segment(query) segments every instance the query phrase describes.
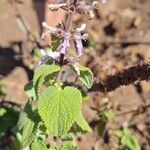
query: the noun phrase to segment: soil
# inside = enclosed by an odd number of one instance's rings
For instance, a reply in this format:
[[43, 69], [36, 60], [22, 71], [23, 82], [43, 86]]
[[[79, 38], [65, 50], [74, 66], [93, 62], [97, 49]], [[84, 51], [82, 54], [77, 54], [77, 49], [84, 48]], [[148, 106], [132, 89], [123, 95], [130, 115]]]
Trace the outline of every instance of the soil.
[[[99, 9], [95, 9], [96, 18], [92, 20], [88, 20], [87, 18], [80, 15], [76, 16], [74, 20], [74, 25], [79, 25], [81, 21], [87, 22], [87, 31], [90, 36], [89, 41], [84, 44], [86, 51], [86, 55], [81, 59], [81, 63], [89, 67], [94, 73], [96, 80], [101, 81], [105, 80], [108, 75], [114, 75], [124, 69], [143, 62], [150, 62], [150, 0], [128, 0], [124, 1], [116, 0], [108, 0], [108, 3], [104, 5], [99, 4]], [[105, 93], [97, 91], [89, 92], [89, 100], [86, 101], [83, 106], [82, 111], [86, 119], [93, 128], [93, 132], [86, 135], [80, 136], [77, 138], [79, 150], [89, 150], [93, 149], [98, 150], [105, 150], [109, 149], [114, 150], [118, 149], [118, 140], [114, 134], [115, 130], [120, 128], [124, 125], [128, 125], [138, 140], [144, 150], [149, 150], [150, 146], [148, 138], [150, 134], [150, 108], [145, 106], [150, 106], [150, 85], [149, 81], [141, 81], [127, 86], [122, 86], [110, 92]], [[18, 43], [23, 40], [22, 32], [17, 25], [16, 17], [10, 3], [5, 4], [7, 0], [1, 0], [0, 3], [0, 67], [0, 73], [6, 82], [6, 88], [7, 94], [6, 99], [14, 101], [23, 104], [28, 100], [23, 89], [24, 85], [32, 78], [33, 73], [25, 63], [20, 59], [16, 59], [16, 47], [13, 43]], [[97, 111], [102, 111], [106, 108], [103, 104], [106, 99], [110, 102], [106, 109], [112, 110], [116, 115], [115, 119], [107, 123], [105, 136], [101, 137], [97, 132], [100, 121], [101, 118], [97, 115]], [[37, 19], [36, 13], [30, 2], [30, 7], [26, 6], [27, 2], [19, 4], [21, 9], [26, 10], [28, 7], [28, 11], [22, 11], [27, 21], [30, 25], [32, 29], [32, 33], [34, 33], [34, 28], [38, 34], [40, 31], [40, 26]], [[6, 11], [2, 6], [6, 5]]]

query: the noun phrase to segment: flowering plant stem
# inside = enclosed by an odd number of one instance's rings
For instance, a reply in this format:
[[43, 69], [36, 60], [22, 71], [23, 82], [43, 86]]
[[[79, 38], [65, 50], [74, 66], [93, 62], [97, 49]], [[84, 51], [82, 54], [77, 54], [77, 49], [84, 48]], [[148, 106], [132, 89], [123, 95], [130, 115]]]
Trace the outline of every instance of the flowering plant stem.
[[[75, 135], [74, 133], [78, 132], [82, 133], [86, 133], [91, 131], [90, 127], [84, 118], [81, 112], [81, 107], [83, 96], [83, 91], [79, 88], [81, 87], [75, 83], [79, 83], [87, 88], [91, 88], [93, 81], [93, 74], [90, 69], [79, 64], [79, 59], [84, 53], [84, 48], [81, 40], [87, 40], [87, 34], [83, 33], [86, 27], [85, 23], [76, 29], [72, 29], [73, 20], [75, 13], [83, 13], [91, 16], [90, 18], [94, 16], [94, 14], [92, 10], [96, 3], [95, 0], [90, 7], [84, 0], [79, 1], [75, 0], [69, 0], [58, 4], [53, 4], [49, 5], [50, 10], [55, 10], [59, 8], [66, 10], [68, 13], [67, 19], [65, 25], [63, 22], [55, 27], [50, 27], [47, 23], [43, 22], [43, 27], [47, 28], [47, 32], [43, 33], [42, 38], [49, 34], [55, 36], [55, 39], [52, 38], [52, 44], [50, 48], [51, 51], [47, 51], [43, 49], [40, 50], [42, 57], [39, 63], [39, 65], [35, 70], [33, 80], [28, 83], [25, 87], [25, 90], [29, 98], [29, 101], [26, 105], [20, 116], [18, 123], [17, 132], [16, 134], [21, 142], [20, 149], [29, 148], [31, 147], [31, 150], [34, 150], [38, 148], [42, 149], [47, 150], [46, 140], [48, 136], [60, 138], [63, 141], [65, 137], [69, 143], [62, 145], [61, 148], [53, 143], [53, 139], [49, 142], [54, 144], [49, 148], [55, 149], [56, 148], [62, 150], [76, 150], [75, 141]], [[75, 49], [78, 58], [68, 56], [68, 52], [71, 44], [75, 44], [73, 46]], [[70, 74], [70, 72], [74, 74], [75, 79], [73, 83], [69, 81], [69, 75], [64, 74]], [[36, 102], [36, 107], [32, 107], [32, 101]], [[70, 134], [73, 134], [71, 138], [72, 139], [70, 142]]]

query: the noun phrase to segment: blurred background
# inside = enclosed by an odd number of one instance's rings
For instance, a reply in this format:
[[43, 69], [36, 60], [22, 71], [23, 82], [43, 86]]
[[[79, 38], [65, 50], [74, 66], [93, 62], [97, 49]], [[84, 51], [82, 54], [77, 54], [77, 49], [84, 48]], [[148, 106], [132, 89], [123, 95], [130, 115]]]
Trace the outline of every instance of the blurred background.
[[[108, 75], [113, 75], [124, 69], [142, 62], [150, 62], [150, 0], [108, 0], [107, 4], [99, 4], [97, 9], [94, 10], [96, 17], [90, 21], [87, 16], [79, 15], [74, 16], [74, 26], [78, 26], [83, 22], [87, 23], [87, 30], [89, 37], [87, 41], [83, 43], [86, 50], [86, 53], [81, 60], [82, 64], [87, 66], [91, 69], [98, 80], [105, 80]], [[45, 20], [49, 25], [54, 26], [61, 22], [65, 17], [65, 12], [61, 10], [57, 12], [50, 12], [47, 7], [48, 3], [53, 2], [50, 0], [0, 0], [0, 100], [8, 101], [23, 105], [27, 102], [27, 97], [24, 91], [24, 87], [27, 82], [32, 79], [34, 67], [40, 58], [38, 43], [43, 30], [41, 24]], [[94, 92], [89, 93], [88, 101], [85, 102], [83, 106], [83, 113], [87, 121], [89, 122], [93, 129], [92, 133], [82, 136], [79, 135], [77, 139], [78, 143], [78, 148], [82, 150], [101, 149], [119, 149], [119, 138], [115, 136], [114, 131], [121, 128], [124, 124], [128, 124], [134, 136], [138, 139], [139, 143], [144, 150], [150, 150], [150, 111], [149, 107], [150, 103], [150, 83], [145, 81], [138, 82], [133, 85], [125, 86], [120, 87], [113, 91], [108, 93]], [[102, 134], [99, 130], [102, 120], [99, 113], [105, 111], [116, 115], [112, 120], [110, 115], [106, 116], [108, 120], [103, 126], [105, 130]], [[44, 47], [49, 46], [50, 37], [43, 41]], [[144, 106], [144, 111], [139, 111], [140, 105]], [[4, 143], [0, 142], [0, 148]]]

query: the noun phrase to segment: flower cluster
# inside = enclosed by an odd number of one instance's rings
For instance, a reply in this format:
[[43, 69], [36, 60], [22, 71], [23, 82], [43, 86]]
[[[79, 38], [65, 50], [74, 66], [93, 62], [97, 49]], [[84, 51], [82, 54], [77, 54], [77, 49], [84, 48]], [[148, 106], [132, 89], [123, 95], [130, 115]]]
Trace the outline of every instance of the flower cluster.
[[57, 51], [55, 51], [50, 53], [44, 52], [44, 50], [41, 51], [41, 54], [44, 56], [48, 55], [54, 59], [55, 59], [59, 58], [61, 54], [66, 55], [70, 47], [70, 42], [73, 41], [76, 51], [76, 52], [78, 56], [82, 56], [84, 53], [84, 49], [82, 44], [82, 40], [86, 40], [88, 36], [87, 34], [82, 34], [82, 33], [85, 29], [86, 28], [86, 24], [82, 24], [81, 27], [75, 29], [72, 33], [65, 31], [65, 28], [63, 28], [63, 25], [57, 28], [52, 27], [47, 25], [47, 23], [43, 22], [43, 27], [47, 29], [47, 32], [46, 32], [42, 34], [42, 38], [44, 38], [46, 35], [53, 34], [64, 39], [63, 40], [62, 42], [58, 47]]
[[[82, 44], [82, 40], [86, 40], [88, 36], [89, 35], [85, 34], [81, 33], [85, 30], [86, 26], [86, 24], [82, 24], [81, 27], [77, 28], [72, 31], [68, 30], [65, 24], [63, 23], [56, 27], [52, 27], [48, 25], [46, 24], [48, 23], [43, 22], [42, 26], [48, 30], [46, 32], [42, 34], [42, 38], [43, 38], [48, 35], [54, 35], [63, 39], [56, 51], [52, 52], [49, 53], [43, 50], [41, 50], [41, 52], [42, 56], [46, 57], [50, 57], [54, 59], [54, 60], [58, 60], [63, 54], [64, 56], [67, 54], [71, 44], [69, 43], [74, 43], [74, 46], [76, 50], [77, 56], [82, 56], [84, 53], [84, 49]], [[92, 4], [91, 5], [86, 3], [84, 0], [79, 1], [79, 2], [76, 0], [68, 0], [70, 1], [58, 3], [52, 4], [49, 5], [49, 9], [53, 11], [54, 11], [60, 8], [66, 10], [71, 13], [75, 14], [76, 13], [83, 13], [89, 16], [90, 19], [94, 17], [94, 14], [93, 9], [97, 3], [97, 1], [92, 2]], [[106, 3], [106, 0], [101, 0], [102, 3]]]
[[[93, 10], [93, 9], [98, 2], [97, 1], [93, 1], [92, 4], [89, 4], [87, 3], [83, 0], [78, 2], [75, 0], [70, 0], [69, 2], [65, 2], [56, 4], [51, 4], [49, 5], [49, 9], [53, 11], [58, 10], [59, 8], [70, 11], [75, 11], [77, 13], [84, 14], [88, 15], [90, 19], [94, 17], [95, 16]], [[103, 3], [106, 3], [107, 0], [99, 0]]]

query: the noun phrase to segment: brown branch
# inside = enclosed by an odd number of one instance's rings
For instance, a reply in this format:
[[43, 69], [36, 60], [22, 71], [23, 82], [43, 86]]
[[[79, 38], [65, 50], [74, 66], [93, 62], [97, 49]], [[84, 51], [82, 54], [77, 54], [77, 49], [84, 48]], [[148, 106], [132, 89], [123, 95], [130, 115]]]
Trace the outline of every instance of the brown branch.
[[127, 114], [134, 113], [138, 115], [139, 114], [145, 113], [146, 111], [150, 106], [150, 104], [142, 106], [141, 105], [137, 108], [132, 110], [130, 110], [126, 112], [122, 112], [116, 115], [119, 116], [126, 115]]
[[99, 81], [98, 83], [94, 83], [94, 84], [90, 90], [89, 89], [90, 93], [92, 91], [109, 92], [112, 91], [121, 86], [126, 85], [132, 84], [136, 82], [136, 81], [140, 81], [144, 80], [148, 81], [150, 78], [150, 63], [148, 62], [149, 63], [144, 63], [133, 66], [127, 69], [125, 69], [121, 72], [118, 73], [114, 75], [108, 76], [105, 81]]

